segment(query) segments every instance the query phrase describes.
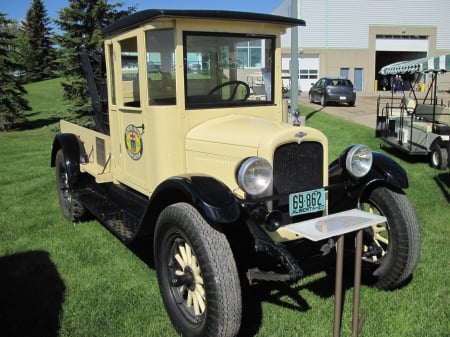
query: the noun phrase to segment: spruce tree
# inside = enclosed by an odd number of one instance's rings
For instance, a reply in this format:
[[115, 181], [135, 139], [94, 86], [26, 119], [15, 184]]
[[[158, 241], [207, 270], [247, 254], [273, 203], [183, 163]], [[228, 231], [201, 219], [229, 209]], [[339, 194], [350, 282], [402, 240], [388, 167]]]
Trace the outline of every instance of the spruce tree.
[[82, 47], [90, 51], [102, 49], [102, 29], [111, 23], [122, 17], [130, 14], [135, 11], [135, 7], [130, 7], [126, 10], [118, 10], [117, 8], [123, 6], [123, 3], [119, 3], [109, 4], [107, 0], [69, 0], [69, 6], [66, 7], [59, 11], [59, 17], [55, 22], [63, 33], [57, 36], [57, 40], [58, 44], [61, 48], [59, 61], [61, 64], [62, 84], [64, 91], [64, 97], [68, 102], [70, 116], [69, 120], [76, 121], [79, 125], [93, 127], [92, 108], [87, 85], [81, 67], [79, 53]]
[[4, 13], [0, 13], [0, 101], [0, 129], [5, 130], [9, 129], [16, 123], [25, 120], [24, 112], [31, 110], [27, 100], [24, 96], [27, 92], [20, 82], [20, 76], [21, 65], [17, 63], [18, 58], [16, 54], [18, 49], [15, 46], [15, 37], [11, 32], [11, 27], [15, 24], [6, 18]]
[[50, 20], [48, 16], [42, 0], [34, 0], [27, 12], [26, 19], [24, 23], [24, 32], [22, 48], [22, 53], [24, 61], [25, 71], [25, 81], [30, 82], [39, 81], [55, 77], [57, 72], [55, 58], [56, 60], [56, 53], [52, 45], [51, 38], [51, 29], [49, 26]]

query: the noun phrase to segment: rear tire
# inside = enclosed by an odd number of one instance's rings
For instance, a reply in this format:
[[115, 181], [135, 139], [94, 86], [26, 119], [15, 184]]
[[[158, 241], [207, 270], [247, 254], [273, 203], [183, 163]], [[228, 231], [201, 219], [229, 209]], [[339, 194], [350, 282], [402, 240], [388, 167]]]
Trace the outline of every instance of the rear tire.
[[322, 95], [320, 98], [320, 102], [321, 106], [325, 106], [324, 107], [327, 105], [327, 101], [325, 97], [325, 95]]
[[364, 242], [363, 261], [370, 269], [375, 277], [375, 287], [386, 290], [396, 288], [402, 285], [412, 274], [419, 260], [421, 245], [421, 237], [418, 219], [415, 210], [406, 195], [391, 190], [385, 187], [378, 187], [371, 191], [367, 197], [363, 200], [362, 209], [369, 212], [385, 216], [387, 219], [386, 223], [378, 224], [364, 231]]
[[82, 205], [80, 201], [74, 195], [69, 183], [69, 178], [65, 164], [63, 151], [60, 149], [56, 155], [55, 162], [56, 182], [58, 197], [62, 213], [65, 218], [70, 221], [74, 222], [82, 220], [86, 215], [87, 211]]
[[166, 309], [174, 327], [179, 334], [184, 337], [233, 337], [238, 333], [240, 326], [242, 313], [241, 292], [239, 277], [232, 251], [225, 235], [208, 224], [195, 208], [185, 203], [179, 203], [167, 207], [161, 213], [158, 219], [155, 232], [154, 253], [156, 270], [160, 289]]

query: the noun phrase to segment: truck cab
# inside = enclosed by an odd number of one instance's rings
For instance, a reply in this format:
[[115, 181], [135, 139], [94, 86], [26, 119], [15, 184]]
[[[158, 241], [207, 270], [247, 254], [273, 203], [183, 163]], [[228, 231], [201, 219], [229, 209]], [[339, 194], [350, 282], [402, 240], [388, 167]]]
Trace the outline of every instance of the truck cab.
[[[254, 124], [254, 119], [267, 121], [269, 126], [283, 121], [281, 77], [272, 74], [281, 74], [281, 56], [278, 36], [292, 23], [303, 25], [303, 21], [291, 19], [287, 22], [259, 23], [256, 27], [253, 21], [232, 25], [227, 21], [197, 11], [180, 17], [184, 12], [166, 12], [150, 11], [145, 12], [147, 21], [132, 23], [139, 26], [124, 33], [122, 27], [113, 25], [105, 30], [105, 51], [108, 82], [108, 109], [110, 134], [84, 140], [84, 146], [90, 153], [90, 159], [81, 167], [101, 181], [107, 181], [124, 184], [149, 196], [162, 181], [181, 172], [201, 172], [205, 169], [224, 171], [223, 164], [213, 158], [211, 151], [227, 160], [231, 166], [236, 165], [231, 157], [239, 158], [257, 153], [247, 147], [243, 148], [239, 144], [257, 141], [257, 137], [248, 135], [250, 131], [260, 132]], [[211, 135], [203, 135], [209, 144], [222, 144], [222, 148], [227, 148], [228, 156], [219, 149], [198, 149], [202, 142], [195, 128], [209, 121], [215, 121], [215, 125], [202, 125]], [[228, 119], [227, 126], [235, 134], [249, 139], [234, 140], [234, 148], [228, 139], [220, 139], [220, 133], [229, 135], [218, 120]], [[234, 191], [237, 187], [231, 168], [222, 179]], [[259, 34], [247, 34], [256, 30]], [[64, 124], [65, 131], [70, 125]], [[96, 143], [98, 137], [103, 140]], [[234, 153], [238, 147], [240, 153]]]
[[[53, 144], [51, 164], [56, 168], [56, 185], [63, 215], [70, 221], [80, 221], [92, 215], [128, 245], [139, 239], [148, 239], [148, 249], [153, 251], [160, 289], [168, 313], [177, 331], [184, 336], [236, 336], [240, 326], [242, 275], [252, 284], [265, 281], [296, 282], [303, 274], [298, 258], [298, 246], [308, 241], [293, 230], [291, 225], [357, 208], [386, 217], [386, 222], [366, 232], [364, 260], [378, 278], [377, 286], [384, 289], [396, 288], [410, 276], [417, 262], [420, 246], [418, 222], [413, 209], [402, 190], [407, 187], [407, 177], [403, 169], [389, 158], [357, 143], [343, 150], [341, 157], [328, 163], [328, 139], [321, 131], [291, 122], [283, 101], [280, 36], [290, 27], [306, 25], [303, 20], [266, 14], [207, 10], [145, 10], [120, 19], [103, 30], [106, 72], [107, 102], [101, 117], [96, 118], [97, 130], [91, 130], [62, 120]], [[333, 251], [333, 239], [317, 244], [317, 254]], [[391, 243], [408, 248], [400, 254], [388, 248]]]

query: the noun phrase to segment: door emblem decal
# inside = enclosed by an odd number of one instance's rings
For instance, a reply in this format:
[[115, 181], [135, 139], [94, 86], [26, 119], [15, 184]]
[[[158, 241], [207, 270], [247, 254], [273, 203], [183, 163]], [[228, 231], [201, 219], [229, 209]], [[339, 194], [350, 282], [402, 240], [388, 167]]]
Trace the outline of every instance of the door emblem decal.
[[134, 160], [138, 160], [142, 157], [142, 153], [143, 147], [142, 138], [141, 134], [139, 130], [136, 126], [132, 125], [128, 125], [125, 130], [125, 144], [128, 155]]

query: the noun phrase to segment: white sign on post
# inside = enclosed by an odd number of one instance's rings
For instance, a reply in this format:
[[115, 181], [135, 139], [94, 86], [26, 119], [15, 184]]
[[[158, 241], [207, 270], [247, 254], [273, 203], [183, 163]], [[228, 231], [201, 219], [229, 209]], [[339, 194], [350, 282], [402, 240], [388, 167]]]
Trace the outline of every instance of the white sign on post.
[[372, 226], [386, 221], [385, 217], [367, 212], [357, 209], [346, 211], [322, 217], [296, 223], [285, 226], [284, 228], [296, 234], [303, 236], [312, 241], [318, 241], [332, 237], [338, 236]]

